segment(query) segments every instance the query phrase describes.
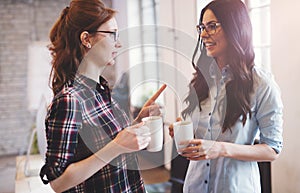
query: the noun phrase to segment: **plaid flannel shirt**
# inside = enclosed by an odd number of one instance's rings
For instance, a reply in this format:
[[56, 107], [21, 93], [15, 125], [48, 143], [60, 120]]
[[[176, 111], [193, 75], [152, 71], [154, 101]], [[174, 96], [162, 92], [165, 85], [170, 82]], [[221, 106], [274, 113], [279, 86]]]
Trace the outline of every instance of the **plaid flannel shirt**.
[[[82, 75], [76, 75], [74, 81], [67, 83], [60, 93], [55, 96], [48, 110], [45, 123], [46, 125], [47, 145], [46, 162], [40, 173], [40, 177], [45, 184], [59, 177], [71, 163], [76, 162], [88, 157], [111, 141], [121, 130], [129, 125], [129, 121], [127, 116], [118, 106], [115, 102], [111, 101], [110, 91], [107, 85], [107, 81], [100, 76], [100, 84]], [[105, 193], [142, 193], [146, 192], [138, 168], [136, 154], [122, 154], [116, 158], [85, 181], [78, 185], [64, 192], [73, 193], [77, 192], [84, 193], [98, 192]]]

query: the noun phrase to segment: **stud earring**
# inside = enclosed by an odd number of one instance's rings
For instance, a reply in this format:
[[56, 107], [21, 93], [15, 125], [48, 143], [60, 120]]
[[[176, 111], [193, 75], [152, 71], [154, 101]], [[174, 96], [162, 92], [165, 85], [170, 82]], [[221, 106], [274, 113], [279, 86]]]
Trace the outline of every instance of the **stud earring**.
[[91, 48], [91, 44], [87, 44], [87, 48]]

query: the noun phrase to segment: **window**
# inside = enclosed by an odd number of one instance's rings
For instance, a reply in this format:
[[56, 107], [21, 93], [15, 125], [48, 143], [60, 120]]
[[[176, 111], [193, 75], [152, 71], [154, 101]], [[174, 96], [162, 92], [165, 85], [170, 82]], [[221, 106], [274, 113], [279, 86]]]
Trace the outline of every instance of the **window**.
[[158, 60], [158, 46], [152, 43], [157, 41], [157, 12], [158, 0], [133, 0], [128, 2], [128, 25], [131, 27], [128, 32], [129, 42], [136, 44], [128, 50], [129, 54], [129, 62], [131, 70], [136, 73], [129, 73], [130, 81], [130, 86], [132, 91], [131, 96], [131, 102], [133, 106], [140, 107], [158, 88], [160, 84], [157, 80], [160, 80], [160, 76]]
[[270, 4], [271, 0], [246, 0], [245, 2], [249, 9], [249, 12], [252, 23], [253, 29], [253, 43], [255, 51], [255, 64], [259, 66], [261, 66], [269, 70], [270, 70], [271, 66], [271, 60], [270, 62], [271, 56], [270, 57], [271, 43], [271, 25]]

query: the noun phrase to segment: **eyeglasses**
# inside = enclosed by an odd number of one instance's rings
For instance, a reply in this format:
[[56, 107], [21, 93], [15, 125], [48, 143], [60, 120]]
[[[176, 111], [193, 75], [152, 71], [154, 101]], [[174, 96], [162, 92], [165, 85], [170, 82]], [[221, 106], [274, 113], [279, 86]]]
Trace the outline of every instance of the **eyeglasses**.
[[200, 34], [205, 30], [208, 35], [214, 35], [216, 33], [216, 29], [220, 26], [221, 26], [221, 23], [215, 22], [211, 22], [207, 24], [206, 25], [202, 24], [196, 26], [198, 33]]
[[117, 31], [95, 31], [94, 33], [98, 32], [101, 33], [106, 33], [110, 34], [110, 36], [116, 43], [119, 38], [119, 32]]

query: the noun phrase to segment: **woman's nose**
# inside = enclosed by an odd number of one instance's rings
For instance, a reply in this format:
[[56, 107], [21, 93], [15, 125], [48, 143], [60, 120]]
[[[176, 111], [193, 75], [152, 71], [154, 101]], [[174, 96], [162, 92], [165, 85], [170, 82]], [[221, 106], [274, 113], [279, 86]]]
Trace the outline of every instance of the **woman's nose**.
[[116, 49], [117, 48], [121, 48], [122, 46], [122, 45], [119, 39], [118, 39], [115, 44]]
[[209, 35], [206, 31], [205, 29], [201, 31], [200, 36], [202, 38], [207, 38]]

